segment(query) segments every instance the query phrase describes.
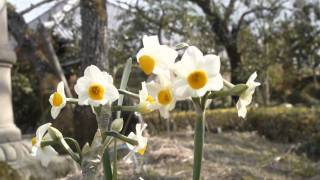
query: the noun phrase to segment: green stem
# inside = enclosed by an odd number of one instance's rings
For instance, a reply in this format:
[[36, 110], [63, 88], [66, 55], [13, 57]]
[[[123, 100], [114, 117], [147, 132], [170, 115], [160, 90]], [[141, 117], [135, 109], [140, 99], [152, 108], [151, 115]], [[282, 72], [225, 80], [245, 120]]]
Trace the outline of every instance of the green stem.
[[136, 112], [138, 109], [138, 107], [134, 106], [123, 106], [115, 105], [111, 107], [111, 110], [114, 111], [121, 111]]
[[117, 180], [117, 139], [114, 139], [114, 153], [113, 168], [113, 175], [112, 180]]
[[200, 179], [201, 169], [201, 165], [203, 154], [204, 137], [205, 131], [205, 122], [204, 124], [205, 119], [205, 115], [204, 110], [200, 112], [198, 110], [197, 113], [197, 118], [195, 124], [194, 146], [194, 157], [193, 176], [193, 180], [198, 180]]
[[135, 146], [138, 145], [138, 141], [135, 140], [127, 137], [128, 136], [125, 136], [117, 132], [113, 131], [108, 131], [103, 133], [105, 137], [110, 136], [117, 138], [123, 141]]
[[224, 79], [223, 78], [223, 82], [224, 86], [228, 88], [229, 89], [234, 87], [235, 85], [228, 81]]
[[41, 147], [50, 146], [57, 144], [58, 144], [58, 142], [53, 140], [42, 140], [40, 144]]
[[60, 144], [67, 153], [68, 151], [68, 153], [71, 157], [73, 159], [78, 163], [81, 164], [80, 157], [75, 153], [74, 153], [70, 147], [64, 139], [60, 139], [59, 142]]
[[213, 91], [207, 96], [207, 98], [212, 99], [220, 97], [220, 98], [228, 96], [239, 96], [249, 87], [245, 84], [239, 84], [227, 90]]
[[80, 158], [80, 163], [82, 160], [82, 152], [79, 144], [75, 139], [67, 137], [64, 138], [66, 142], [70, 144], [71, 143], [74, 145], [78, 153]]
[[118, 89], [119, 93], [122, 94], [131, 96], [131, 97], [139, 99], [139, 95], [123, 89]]
[[72, 98], [66, 98], [67, 102], [72, 103], [78, 104], [78, 99]]

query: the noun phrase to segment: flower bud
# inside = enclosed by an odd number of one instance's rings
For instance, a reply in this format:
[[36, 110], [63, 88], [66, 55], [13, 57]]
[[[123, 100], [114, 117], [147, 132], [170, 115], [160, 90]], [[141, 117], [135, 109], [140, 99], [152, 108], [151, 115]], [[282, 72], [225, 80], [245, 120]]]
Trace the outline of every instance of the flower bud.
[[121, 118], [117, 118], [119, 119], [115, 119], [112, 123], [111, 126], [111, 130], [118, 132], [120, 132], [122, 130], [123, 126], [123, 119]]
[[49, 127], [48, 130], [48, 132], [53, 140], [58, 140], [63, 139], [63, 136], [61, 132], [57, 129], [53, 127]]

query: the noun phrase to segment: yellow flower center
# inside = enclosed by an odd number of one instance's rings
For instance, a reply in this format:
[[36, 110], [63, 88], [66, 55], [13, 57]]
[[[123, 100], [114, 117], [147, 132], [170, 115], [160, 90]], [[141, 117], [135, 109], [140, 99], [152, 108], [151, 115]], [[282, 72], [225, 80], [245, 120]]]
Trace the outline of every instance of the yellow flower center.
[[145, 151], [147, 147], [147, 145], [145, 145], [145, 147], [140, 149], [137, 151], [140, 155], [144, 155]]
[[105, 91], [104, 87], [99, 84], [95, 83], [91, 84], [88, 90], [89, 97], [94, 100], [99, 100], [103, 99], [105, 92]]
[[144, 55], [140, 57], [139, 60], [139, 65], [142, 70], [145, 74], [149, 75], [153, 72], [155, 65], [155, 61], [152, 57], [147, 55]]
[[208, 77], [206, 72], [202, 70], [196, 70], [194, 71], [188, 75], [187, 80], [189, 85], [194, 89], [198, 89], [202, 88], [206, 85], [208, 81]]
[[31, 141], [32, 142], [32, 146], [34, 146], [36, 143], [36, 138], [34, 136]]
[[151, 104], [155, 102], [154, 98], [153, 97], [149, 95], [146, 99], [146, 101], [150, 103]]
[[53, 94], [53, 97], [52, 102], [53, 106], [60, 106], [63, 102], [63, 98], [60, 93], [56, 92]]
[[170, 90], [168, 89], [163, 89], [165, 90], [161, 90], [158, 94], [158, 100], [161, 105], [168, 105], [170, 102], [171, 104], [171, 102], [173, 98]]

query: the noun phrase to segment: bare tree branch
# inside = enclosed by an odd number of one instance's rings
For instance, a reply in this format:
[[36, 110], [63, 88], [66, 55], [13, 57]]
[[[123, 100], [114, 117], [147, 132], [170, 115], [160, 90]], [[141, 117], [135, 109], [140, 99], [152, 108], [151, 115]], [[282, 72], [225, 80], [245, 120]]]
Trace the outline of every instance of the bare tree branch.
[[44, 43], [43, 44], [45, 50], [48, 58], [53, 64], [55, 70], [58, 76], [63, 82], [65, 86], [67, 96], [71, 98], [73, 97], [67, 80], [65, 76], [59, 60], [53, 46], [51, 42], [50, 36], [46, 28], [40, 23], [38, 30], [39, 29], [40, 36]]
[[228, 21], [230, 17], [234, 11], [234, 7], [236, 2], [236, 0], [230, 0], [229, 4], [228, 5], [225, 9], [224, 16], [225, 21]]
[[255, 13], [259, 11], [262, 11], [267, 10], [272, 11], [273, 9], [274, 8], [266, 7], [259, 7], [252, 9], [245, 12], [241, 15], [238, 22], [237, 27], [236, 29], [239, 30], [240, 30], [240, 29], [243, 24], [245, 20], [245, 17], [253, 13]]

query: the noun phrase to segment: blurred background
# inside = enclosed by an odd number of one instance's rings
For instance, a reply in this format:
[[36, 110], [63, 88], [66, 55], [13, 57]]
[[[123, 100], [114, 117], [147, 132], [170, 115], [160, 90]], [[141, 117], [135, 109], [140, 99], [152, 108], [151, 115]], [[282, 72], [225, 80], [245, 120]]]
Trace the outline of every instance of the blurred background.
[[[293, 148], [315, 161], [320, 157], [320, 108], [320, 0], [107, 0], [8, 0], [8, 22], [11, 41], [19, 58], [12, 71], [13, 98], [15, 121], [24, 133], [33, 133], [40, 124], [51, 121], [67, 135], [77, 138], [82, 144], [92, 138], [96, 127], [94, 117], [88, 109], [68, 106], [56, 120], [51, 120], [48, 98], [55, 89], [58, 82], [62, 80], [68, 83], [67, 96], [76, 96], [73, 87], [78, 77], [82, 76], [83, 70], [87, 65], [94, 64], [107, 71], [113, 76], [118, 88], [125, 60], [134, 56], [142, 46], [142, 35], [158, 35], [160, 43], [172, 46], [182, 42], [197, 46], [205, 53], [219, 54], [222, 63], [221, 74], [233, 83], [244, 83], [255, 70], [258, 74], [258, 81], [262, 84], [256, 91], [253, 103], [246, 120], [238, 119], [235, 108], [235, 101], [230, 98], [219, 99], [213, 102], [208, 111], [207, 130], [214, 133], [235, 130], [239, 132], [255, 132], [273, 142], [290, 144], [287, 148]], [[168, 131], [177, 132], [187, 127], [192, 129], [194, 116], [190, 102], [179, 102], [169, 121], [161, 119], [158, 112], [143, 116], [150, 128], [148, 133], [157, 134]], [[141, 82], [148, 78], [138, 68], [135, 63], [128, 87], [129, 91], [138, 92]], [[137, 120], [138, 116], [133, 114], [125, 114], [129, 126]], [[135, 104], [134, 100], [126, 98], [126, 104]]]

